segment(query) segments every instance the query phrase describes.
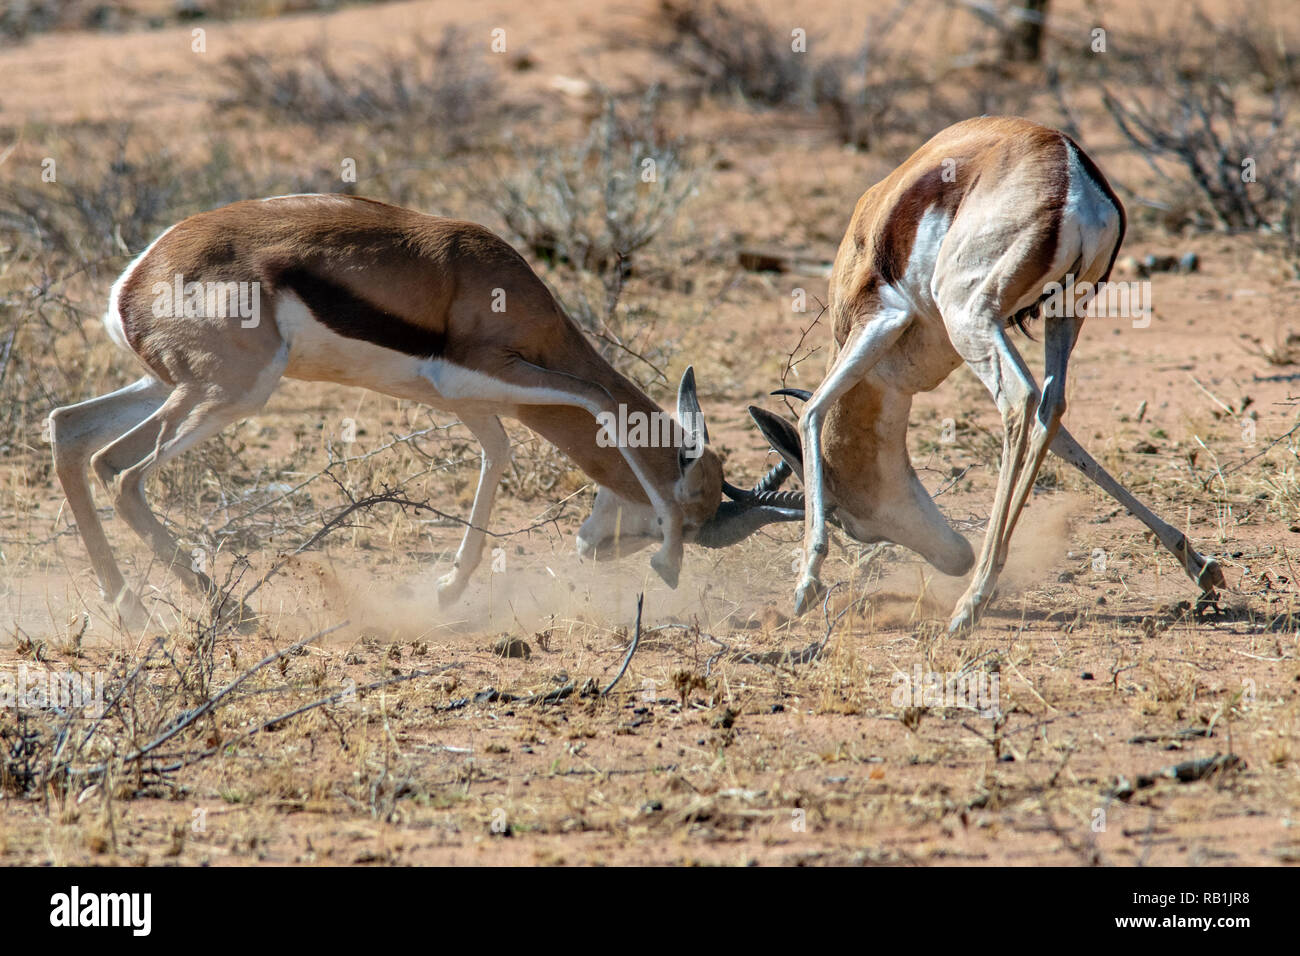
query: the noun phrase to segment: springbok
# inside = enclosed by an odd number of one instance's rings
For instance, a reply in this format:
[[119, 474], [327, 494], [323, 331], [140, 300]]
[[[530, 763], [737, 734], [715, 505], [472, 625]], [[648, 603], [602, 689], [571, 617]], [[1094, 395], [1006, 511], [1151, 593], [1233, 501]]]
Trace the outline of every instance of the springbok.
[[[1100, 466], [1060, 424], [1065, 408], [1066, 367], [1084, 319], [1075, 313], [1045, 319], [1045, 382], [1042, 394], [1006, 330], [1038, 314], [1049, 291], [1072, 276], [1077, 287], [1106, 282], [1125, 232], [1124, 208], [1093, 161], [1066, 134], [1017, 118], [984, 117], [961, 122], [939, 133], [859, 200], [831, 271], [829, 304], [835, 347], [827, 375], [815, 392], [780, 389], [806, 401], [798, 431], [773, 413], [750, 408], [759, 428], [792, 469], [803, 475], [807, 500], [802, 575], [796, 590], [795, 611], [804, 612], [818, 599], [829, 517], [858, 542], [890, 541], [914, 550], [944, 574], [963, 575], [975, 564], [974, 577], [952, 613], [950, 632], [973, 626], [988, 603], [1007, 555], [1013, 530], [1048, 449], [1075, 466], [1145, 524], [1207, 594], [1225, 583], [1221, 568], [1195, 551], [1184, 536], [1149, 510]], [[968, 542], [948, 525], [918, 479], [907, 453], [906, 436], [913, 394], [934, 389], [964, 361], [991, 393], [1003, 417], [1004, 444], [996, 493], [978, 563]]]
[[185, 219], [162, 234], [116, 279], [104, 320], [110, 339], [139, 358], [147, 375], [118, 391], [51, 412], [54, 465], [105, 596], [131, 624], [148, 619], [140, 599], [126, 586], [93, 504], [86, 468], [94, 467], [117, 512], [193, 592], [213, 595], [213, 581], [191, 563], [145, 501], [145, 480], [155, 468], [264, 406], [281, 377], [357, 386], [450, 411], [468, 427], [482, 447], [481, 471], [470, 517], [451, 571], [436, 586], [440, 604], [459, 597], [480, 558], [495, 491], [509, 460], [509, 442], [498, 415], [517, 418], [574, 460], [600, 486], [592, 513], [579, 530], [579, 552], [593, 558], [616, 557], [658, 540], [651, 565], [668, 585], [677, 586], [685, 540], [716, 548], [736, 542], [768, 522], [802, 518], [799, 497], [776, 489], [785, 469], [776, 470], [749, 492], [725, 483], [719, 458], [710, 447], [691, 369], [683, 376], [668, 441], [622, 445], [596, 422], [599, 416], [667, 416], [643, 392], [600, 357], [527, 263], [510, 245], [483, 227], [345, 195], [305, 195], [239, 202]]

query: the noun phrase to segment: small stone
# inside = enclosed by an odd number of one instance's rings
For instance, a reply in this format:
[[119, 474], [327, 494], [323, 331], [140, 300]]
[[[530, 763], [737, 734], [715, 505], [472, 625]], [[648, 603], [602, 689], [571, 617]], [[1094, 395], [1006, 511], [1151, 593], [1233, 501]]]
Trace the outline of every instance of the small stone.
[[522, 658], [527, 660], [531, 658], [531, 647], [522, 639], [503, 636], [493, 647], [492, 653], [497, 656], [505, 658]]
[[1142, 265], [1148, 274], [1172, 271], [1178, 264], [1178, 259], [1173, 256], [1149, 254], [1142, 259]]
[[1095, 680], [1093, 673], [1085, 671], [1080, 676], [1080, 680]]

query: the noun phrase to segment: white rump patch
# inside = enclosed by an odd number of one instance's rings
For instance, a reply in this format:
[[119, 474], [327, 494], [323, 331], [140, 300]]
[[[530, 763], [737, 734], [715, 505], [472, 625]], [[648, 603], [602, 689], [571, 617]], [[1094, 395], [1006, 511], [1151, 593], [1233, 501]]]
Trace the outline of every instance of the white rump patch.
[[116, 280], [111, 288], [107, 310], [103, 319], [106, 332], [110, 340], [116, 345], [126, 351], [134, 354], [126, 337], [123, 320], [120, 310], [120, 293], [127, 281], [142, 261], [162, 238], [176, 227], [172, 225], [150, 243], [125, 269]]
[[939, 317], [932, 289], [932, 281], [936, 276], [935, 267], [941, 248], [950, 228], [951, 219], [938, 205], [928, 208], [919, 221], [904, 275], [894, 284], [880, 287], [881, 306], [911, 315], [921, 314], [933, 318]]
[[[1079, 159], [1077, 150], [1067, 143], [1069, 182], [1063, 214], [1063, 223], [1078, 223], [1078, 234], [1071, 236], [1063, 227], [1060, 245], [1054, 266], [1054, 276], [1063, 272], [1076, 257], [1084, 264], [1075, 281], [1098, 281], [1109, 259], [1110, 254], [1118, 239], [1119, 215], [1111, 199], [1089, 174]], [[1103, 256], [1105, 261], [1097, 262]]]

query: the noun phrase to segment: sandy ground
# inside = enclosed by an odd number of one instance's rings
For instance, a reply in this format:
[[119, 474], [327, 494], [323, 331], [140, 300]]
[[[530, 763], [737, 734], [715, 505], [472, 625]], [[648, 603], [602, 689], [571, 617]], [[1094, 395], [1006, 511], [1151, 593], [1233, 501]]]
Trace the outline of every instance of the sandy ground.
[[[671, 592], [649, 571], [648, 551], [607, 565], [580, 563], [572, 539], [592, 497], [583, 478], [526, 442], [525, 466], [560, 469], [546, 492], [514, 473], [493, 514], [494, 531], [547, 525], [498, 540], [461, 603], [439, 610], [432, 592], [456, 545], [457, 529], [382, 507], [288, 564], [255, 598], [261, 629], [217, 638], [215, 687], [273, 650], [347, 621], [340, 629], [264, 672], [178, 751], [221, 745], [217, 754], [174, 773], [0, 801], [0, 860], [11, 863], [350, 864], [714, 863], [721, 864], [1279, 864], [1300, 862], [1298, 731], [1296, 456], [1293, 428], [1299, 378], [1262, 358], [1244, 336], [1280, 343], [1295, 324], [1300, 287], [1266, 240], [1213, 233], [1170, 235], [1138, 215], [1124, 255], [1197, 253], [1198, 272], [1152, 276], [1153, 321], [1143, 329], [1113, 318], [1088, 323], [1070, 365], [1068, 427], [1118, 477], [1223, 564], [1229, 585], [1217, 608], [1194, 610], [1197, 590], [1137, 522], [1061, 462], [1049, 462], [1021, 522], [997, 598], [973, 635], [950, 639], [942, 627], [963, 587], [897, 547], [875, 553], [837, 537], [823, 576], [834, 588], [824, 611], [790, 622], [799, 530], [773, 528], [722, 554], [689, 548], [681, 586]], [[506, 95], [582, 119], [593, 107], [552, 89], [554, 76], [594, 79], [612, 87], [672, 77], [671, 67], [631, 42], [650, 4], [482, 1], [467, 15], [450, 4], [396, 3], [260, 20], [205, 23], [207, 53], [192, 53], [190, 25], [117, 34], [48, 33], [0, 50], [0, 126], [22, 160], [38, 157], [50, 130], [121, 115], [196, 150], [213, 138], [249, 146], [249, 162], [331, 162], [336, 145], [221, 110], [216, 58], [250, 46], [286, 56], [321, 37], [342, 63], [454, 20], [474, 32], [501, 27], [532, 68], [502, 73]], [[825, 300], [825, 275], [751, 274], [734, 266], [735, 246], [775, 246], [829, 259], [859, 194], [902, 156], [853, 153], [825, 140], [815, 119], [709, 100], [676, 116], [676, 132], [706, 146], [707, 172], [654, 274], [633, 281], [627, 296], [656, 310], [658, 331], [674, 343], [668, 378], [694, 364], [711, 430], [733, 480], [754, 479], [773, 461], [743, 410], [772, 389], [813, 315], [789, 312], [792, 288]], [[131, 634], [115, 628], [35, 435], [0, 462], [0, 667], [105, 671], [142, 658], [155, 636], [184, 658], [189, 626], [161, 603], [162, 626]], [[227, 432], [234, 464], [280, 482], [319, 471], [344, 417], [362, 423], [356, 457], [428, 423], [399, 402], [354, 390], [289, 382], [256, 418]], [[1002, 441], [995, 405], [967, 369], [913, 406], [911, 456], [948, 518], [977, 544], [988, 518]], [[951, 702], [900, 701], [898, 676], [920, 670], [998, 681], [1000, 718]], [[156, 482], [201, 490], [165, 509], [182, 529], [223, 524], [232, 511], [210, 463]], [[1077, 99], [1089, 146], [1107, 173], [1141, 190], [1148, 174], [1082, 90]], [[439, 509], [467, 514], [476, 471], [472, 444], [435, 450], [462, 463], [413, 483]], [[130, 577], [189, 610], [183, 597], [118, 520], [107, 526]], [[252, 561], [248, 582], [320, 522], [229, 546]], [[78, 359], [89, 383], [131, 366], [93, 325]], [[809, 31], [849, 35], [866, 19], [854, 4], [801, 7]], [[644, 593], [643, 636], [626, 674], [608, 697], [582, 693], [615, 677], [628, 645], [638, 594]], [[1221, 772], [1189, 783], [1158, 775], [1166, 767], [1223, 754], [1239, 759]], [[306, 702], [349, 686], [362, 692], [244, 738], [241, 734]], [[940, 63], [973, 29], [956, 19], [923, 35]], [[830, 339], [823, 319], [806, 343], [818, 349], [790, 383], [816, 386]], [[418, 461], [395, 465], [381, 454], [349, 467], [350, 477], [412, 475]], [[1158, 16], [1137, 5], [1107, 4], [1104, 22], [1132, 28]], [[482, 699], [488, 688], [525, 697], [573, 684], [574, 694], [554, 704]], [[98, 311], [114, 274], [101, 268], [79, 290], [85, 310]], [[1087, 33], [1084, 4], [1059, 4], [1059, 30]], [[528, 657], [502, 658], [492, 650], [503, 637], [526, 641]], [[774, 661], [827, 636], [815, 662]], [[1026, 112], [1055, 122], [1050, 98], [1039, 96]], [[1041, 369], [1041, 345], [1019, 338], [1032, 369]]]

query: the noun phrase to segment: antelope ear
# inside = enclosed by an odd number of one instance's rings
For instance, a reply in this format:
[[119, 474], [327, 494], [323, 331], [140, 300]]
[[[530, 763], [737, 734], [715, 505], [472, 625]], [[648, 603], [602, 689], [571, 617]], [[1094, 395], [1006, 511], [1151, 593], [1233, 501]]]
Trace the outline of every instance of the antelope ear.
[[795, 474], [801, 477], [804, 473], [801, 440], [796, 428], [785, 419], [760, 407], [751, 405], [748, 410], [757, 427], [771, 446], [782, 458]]
[[698, 457], [698, 453], [709, 441], [707, 428], [698, 398], [693, 367], [688, 367], [683, 375], [679, 388], [677, 400], [677, 412], [678, 422], [686, 433], [687, 438], [697, 453], [691, 457]]

